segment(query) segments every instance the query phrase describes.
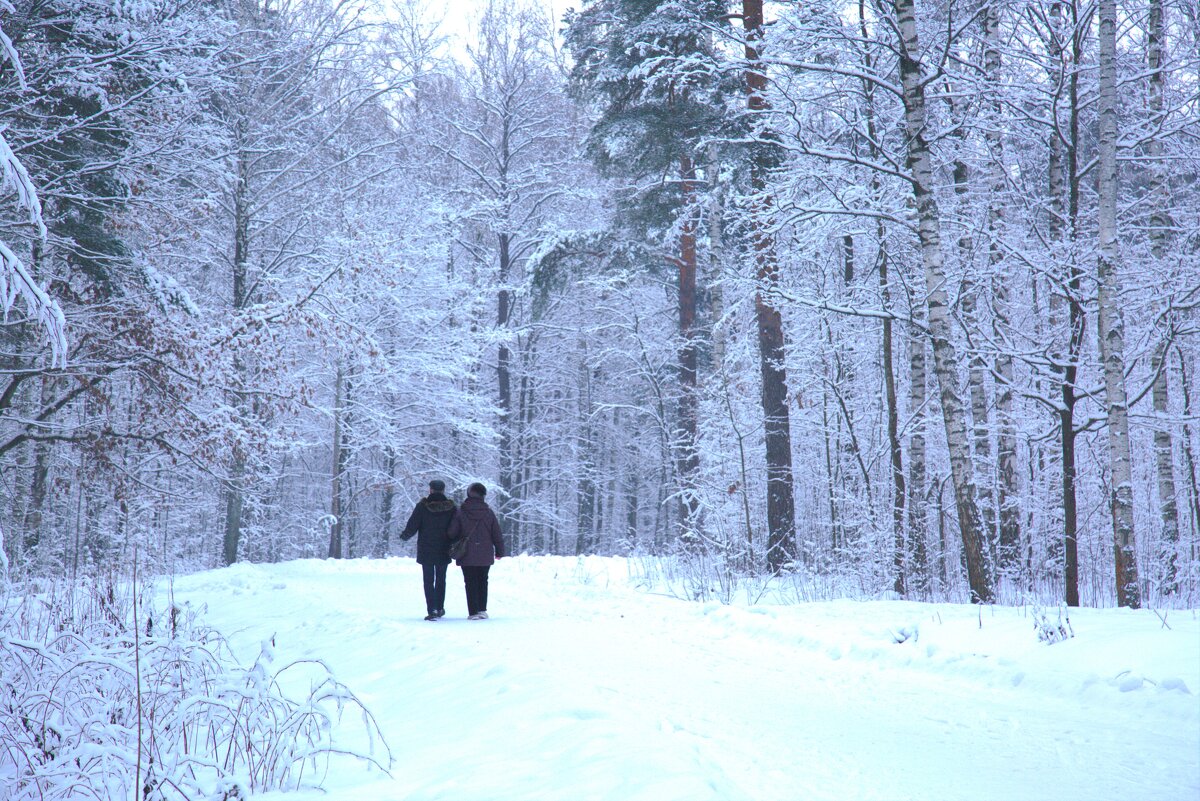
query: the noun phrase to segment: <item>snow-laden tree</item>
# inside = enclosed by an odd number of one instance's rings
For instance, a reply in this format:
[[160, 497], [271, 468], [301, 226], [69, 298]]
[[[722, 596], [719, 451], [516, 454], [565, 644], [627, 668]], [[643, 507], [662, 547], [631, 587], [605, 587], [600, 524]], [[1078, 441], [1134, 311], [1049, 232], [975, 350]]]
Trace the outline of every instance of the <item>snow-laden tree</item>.
[[621, 178], [620, 202], [625, 214], [660, 250], [662, 258], [677, 271], [680, 385], [676, 455], [685, 533], [699, 530], [699, 500], [695, 486], [700, 465], [698, 447], [698, 363], [701, 333], [697, 320], [697, 239], [700, 223], [697, 203], [704, 179], [701, 148], [705, 138], [718, 135], [729, 122], [724, 103], [736, 85], [720, 68], [713, 31], [725, 12], [724, 3], [628, 2], [622, 0], [595, 0], [568, 18], [567, 42], [574, 60], [572, 78], [576, 93], [596, 114], [588, 146], [602, 172]]

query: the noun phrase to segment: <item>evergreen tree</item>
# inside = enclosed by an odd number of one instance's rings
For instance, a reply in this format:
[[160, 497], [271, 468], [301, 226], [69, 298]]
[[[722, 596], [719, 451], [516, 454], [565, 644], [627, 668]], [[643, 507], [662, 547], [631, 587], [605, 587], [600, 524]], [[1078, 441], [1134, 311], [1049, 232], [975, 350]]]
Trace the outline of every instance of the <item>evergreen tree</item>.
[[699, 195], [705, 184], [699, 153], [706, 139], [717, 135], [729, 125], [724, 103], [736, 90], [735, 77], [723, 72], [713, 33], [724, 24], [725, 4], [708, 0], [699, 3], [653, 2], [646, 0], [598, 0], [569, 15], [566, 42], [576, 62], [571, 76], [576, 96], [592, 105], [596, 117], [587, 146], [602, 173], [622, 179], [618, 204], [626, 222], [659, 242], [666, 262], [677, 271], [680, 348], [678, 358], [680, 385], [675, 461], [683, 500], [684, 534], [695, 533], [699, 508], [696, 484], [699, 461], [697, 446], [699, 328], [697, 324], [697, 247]]

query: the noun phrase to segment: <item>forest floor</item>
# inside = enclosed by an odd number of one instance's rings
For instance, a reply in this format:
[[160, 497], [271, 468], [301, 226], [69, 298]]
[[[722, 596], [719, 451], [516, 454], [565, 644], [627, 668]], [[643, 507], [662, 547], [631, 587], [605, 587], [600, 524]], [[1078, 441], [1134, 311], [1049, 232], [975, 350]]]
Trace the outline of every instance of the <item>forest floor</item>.
[[[247, 664], [273, 636], [275, 665], [312, 657], [325, 661], [373, 713], [393, 754], [391, 776], [348, 758], [336, 759], [324, 776], [324, 790], [268, 796], [296, 801], [517, 801], [751, 801], [1015, 799], [1181, 801], [1200, 798], [1200, 624], [1197, 611], [1172, 610], [1164, 623], [1151, 611], [1072, 609], [1073, 639], [1051, 644], [1037, 641], [1030, 608], [851, 600], [788, 605], [703, 603], [680, 600], [638, 585], [636, 564], [621, 559], [517, 557], [492, 568], [489, 621], [467, 621], [460, 571], [450, 568], [445, 620], [425, 622], [419, 567], [410, 559], [317, 561], [235, 566], [176, 579], [175, 597], [202, 611], [202, 619], [225, 634]], [[334, 733], [347, 746], [361, 746], [362, 723], [348, 718]]]

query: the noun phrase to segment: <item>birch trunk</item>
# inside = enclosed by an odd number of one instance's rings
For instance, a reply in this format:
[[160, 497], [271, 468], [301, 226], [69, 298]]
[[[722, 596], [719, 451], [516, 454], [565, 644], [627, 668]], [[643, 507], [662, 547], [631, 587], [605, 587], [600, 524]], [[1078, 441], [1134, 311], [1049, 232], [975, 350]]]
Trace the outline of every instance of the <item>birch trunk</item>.
[[993, 600], [992, 582], [983, 554], [981, 530], [965, 414], [957, 379], [958, 358], [951, 334], [937, 200], [934, 194], [934, 174], [927, 132], [924, 86], [914, 5], [914, 0], [894, 0], [899, 36], [899, 67], [903, 91], [909, 167], [918, 220], [918, 231], [925, 276], [928, 323], [934, 359], [934, 370], [938, 381], [961, 536], [972, 602], [986, 603]]
[[[927, 562], [920, 562], [920, 555], [926, 552], [928, 516], [926, 483], [927, 469], [926, 435], [927, 348], [922, 307], [918, 301], [913, 303], [910, 313], [911, 321], [908, 340], [909, 379], [908, 414], [911, 419], [909, 430], [909, 462], [907, 484], [907, 537], [918, 568], [923, 564], [928, 567]], [[944, 577], [944, 570], [939, 573]]]
[[[971, 415], [971, 435], [976, 483], [976, 495], [987, 544], [992, 544], [995, 532], [995, 506], [992, 488], [989, 408], [985, 382], [988, 366], [981, 350], [981, 328], [977, 315], [978, 289], [974, 266], [975, 241], [969, 226], [965, 225], [956, 243], [963, 270], [959, 305], [963, 326], [969, 338], [970, 353], [968, 363], [967, 384]], [[955, 194], [961, 206], [960, 215], [964, 220], [968, 217], [971, 175], [969, 166], [963, 160], [955, 160], [953, 172]], [[966, 127], [962, 120], [958, 121], [960, 149], [967, 150]]]
[[[1178, 590], [1178, 553], [1179, 531], [1177, 497], [1174, 472], [1174, 451], [1172, 433], [1166, 421], [1169, 413], [1169, 370], [1167, 362], [1168, 337], [1165, 333], [1152, 355], [1152, 401], [1155, 419], [1154, 436], [1157, 483], [1161, 522], [1161, 544], [1163, 564], [1162, 591], [1170, 596]], [[1148, 145], [1152, 182], [1149, 194], [1153, 209], [1150, 220], [1151, 249], [1155, 259], [1161, 261], [1166, 255], [1170, 242], [1169, 196], [1163, 159], [1163, 144], [1158, 138], [1152, 138]], [[1164, 13], [1162, 0], [1150, 0], [1147, 41], [1151, 114], [1157, 124], [1164, 112], [1164, 82], [1163, 65]]]
[[[1183, 426], [1183, 454], [1188, 502], [1190, 513], [1191, 527], [1190, 531], [1191, 543], [1189, 558], [1192, 563], [1196, 562], [1198, 555], [1197, 550], [1200, 545], [1200, 485], [1197, 478], [1197, 459], [1193, 447], [1194, 433], [1189, 423], [1185, 422]], [[1176, 346], [1175, 351], [1179, 365], [1180, 387], [1185, 421], [1193, 419], [1193, 412], [1189, 382], [1189, 372], [1182, 349]]]
[[387, 483], [381, 497], [380, 517], [381, 521], [381, 534], [377, 557], [382, 558], [389, 556], [391, 551], [391, 535], [394, 507], [397, 461], [396, 452], [391, 446], [386, 449], [387, 456], [386, 469]]
[[1099, 91], [1098, 216], [1099, 252], [1097, 263], [1098, 338], [1104, 376], [1112, 489], [1110, 498], [1113, 529], [1116, 590], [1118, 606], [1140, 608], [1139, 586], [1136, 562], [1132, 476], [1127, 397], [1125, 382], [1124, 328], [1122, 312], [1118, 305], [1120, 293], [1117, 273], [1120, 257], [1117, 241], [1117, 144], [1116, 5], [1115, 0], [1099, 0]]
[[1169, 397], [1167, 376], [1169, 368], [1166, 362], [1167, 343], [1163, 342], [1156, 347], [1152, 360], [1152, 369], [1155, 374], [1152, 390], [1152, 400], [1156, 421], [1154, 436], [1158, 497], [1160, 507], [1163, 569], [1162, 592], [1166, 595], [1174, 595], [1178, 590], [1178, 550], [1179, 536], [1178, 507], [1174, 471], [1174, 454], [1173, 437], [1165, 422], [1169, 408]]
[[990, 157], [987, 221], [989, 237], [988, 249], [991, 284], [993, 341], [998, 351], [993, 364], [997, 426], [996, 455], [997, 482], [996, 505], [998, 516], [998, 565], [1003, 572], [1010, 572], [1017, 566], [1020, 534], [1018, 475], [1016, 461], [1016, 436], [1013, 415], [1013, 359], [1003, 346], [1008, 337], [1009, 290], [999, 240], [1003, 233], [1003, 201], [1007, 184], [1004, 165], [1004, 153], [1001, 129], [1003, 114], [999, 98], [1001, 55], [999, 47], [999, 11], [996, 4], [988, 3], [984, 15], [985, 46], [984, 65], [988, 87], [992, 95], [990, 102], [991, 121], [985, 128]]
[[[893, 361], [893, 336], [891, 319], [884, 317], [882, 334], [882, 358], [885, 383], [887, 426], [892, 482], [892, 499], [894, 592], [902, 596], [907, 594], [906, 546], [904, 534], [905, 486], [902, 451], [899, 436], [898, 407]], [[884, 243], [880, 223], [879, 238], [879, 279], [884, 308], [891, 309], [888, 271], [888, 254]]]

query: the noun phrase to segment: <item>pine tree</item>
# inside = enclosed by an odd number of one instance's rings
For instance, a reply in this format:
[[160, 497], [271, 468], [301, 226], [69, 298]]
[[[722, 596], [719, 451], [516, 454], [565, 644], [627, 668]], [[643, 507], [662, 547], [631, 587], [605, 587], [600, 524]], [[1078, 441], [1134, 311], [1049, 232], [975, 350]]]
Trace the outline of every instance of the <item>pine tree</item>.
[[711, 31], [723, 24], [724, 4], [710, 0], [688, 4], [639, 0], [596, 0], [568, 17], [567, 44], [576, 62], [571, 76], [577, 96], [594, 107], [597, 118], [589, 139], [589, 149], [603, 173], [624, 178], [630, 184], [619, 200], [626, 219], [661, 241], [665, 260], [677, 273], [680, 348], [677, 361], [680, 383], [676, 461], [683, 502], [684, 533], [697, 529], [699, 507], [696, 484], [699, 462], [697, 447], [699, 329], [697, 323], [697, 268], [698, 196], [703, 187], [698, 150], [703, 139], [727, 125], [722, 103], [735, 90], [720, 69]]

